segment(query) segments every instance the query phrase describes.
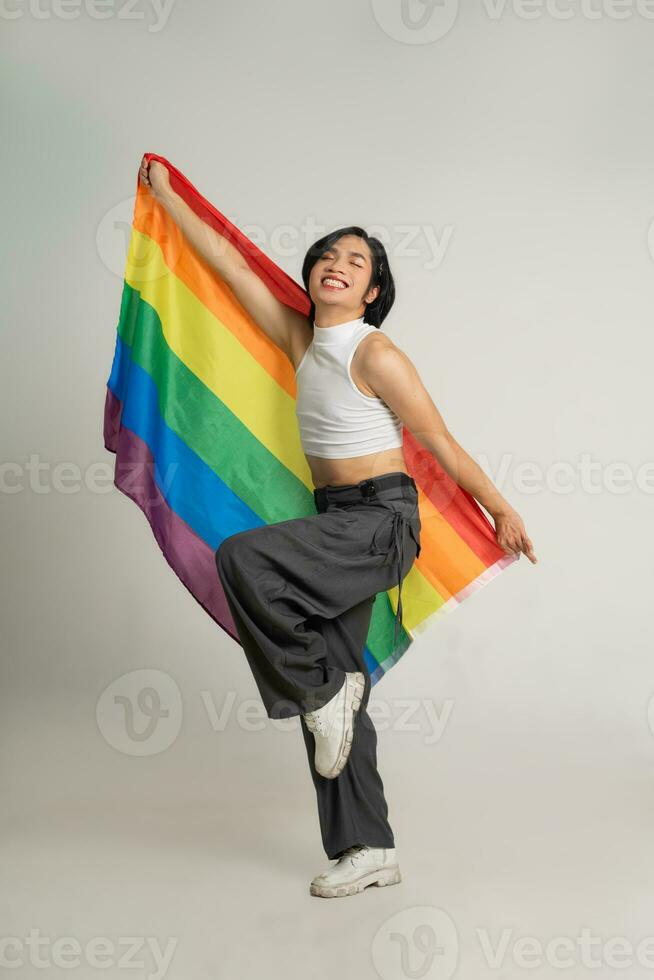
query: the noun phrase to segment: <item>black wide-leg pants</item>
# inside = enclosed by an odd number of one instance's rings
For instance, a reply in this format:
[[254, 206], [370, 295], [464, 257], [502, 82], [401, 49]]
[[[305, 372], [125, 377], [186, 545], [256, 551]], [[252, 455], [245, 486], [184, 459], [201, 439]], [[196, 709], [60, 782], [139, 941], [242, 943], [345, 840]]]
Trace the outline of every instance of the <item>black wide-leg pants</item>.
[[[324, 849], [331, 860], [352, 844], [362, 843], [377, 847], [395, 846], [376, 757], [377, 735], [366, 709], [372, 684], [363, 656], [376, 594], [400, 585], [397, 621], [401, 621], [401, 584], [420, 551], [420, 524], [417, 489], [414, 480], [399, 470], [355, 484], [327, 486], [314, 491], [317, 514], [238, 532], [225, 539], [216, 551], [216, 566], [236, 628], [269, 718], [284, 718], [299, 715], [316, 793]], [[327, 703], [343, 685], [345, 671], [362, 671], [366, 682], [361, 706], [356, 716], [352, 748], [346, 766], [335, 780], [317, 774], [314, 763], [315, 743], [302, 715]]]

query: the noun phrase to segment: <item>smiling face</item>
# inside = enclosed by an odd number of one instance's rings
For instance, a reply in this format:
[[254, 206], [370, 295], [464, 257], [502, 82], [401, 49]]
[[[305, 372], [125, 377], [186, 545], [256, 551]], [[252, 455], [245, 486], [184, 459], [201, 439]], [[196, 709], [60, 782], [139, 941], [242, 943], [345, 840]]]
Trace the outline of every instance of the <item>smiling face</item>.
[[315, 319], [318, 324], [327, 326], [364, 316], [366, 304], [373, 302], [379, 293], [380, 287], [367, 288], [372, 274], [372, 254], [365, 240], [355, 235], [345, 235], [324, 251], [312, 268], [309, 279], [309, 293], [315, 305]]

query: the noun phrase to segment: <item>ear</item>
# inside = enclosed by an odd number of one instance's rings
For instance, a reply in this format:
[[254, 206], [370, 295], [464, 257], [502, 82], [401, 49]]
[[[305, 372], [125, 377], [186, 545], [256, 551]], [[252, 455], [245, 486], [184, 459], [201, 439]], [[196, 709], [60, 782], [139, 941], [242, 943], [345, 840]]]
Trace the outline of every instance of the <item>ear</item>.
[[381, 287], [378, 285], [369, 290], [368, 292], [363, 298], [364, 301], [369, 304], [375, 300], [379, 294]]

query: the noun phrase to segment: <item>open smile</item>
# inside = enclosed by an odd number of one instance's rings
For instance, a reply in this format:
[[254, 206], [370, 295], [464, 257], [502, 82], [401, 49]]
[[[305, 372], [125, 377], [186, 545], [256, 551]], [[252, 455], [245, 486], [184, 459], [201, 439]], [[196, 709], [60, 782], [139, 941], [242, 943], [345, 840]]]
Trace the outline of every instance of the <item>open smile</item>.
[[321, 281], [321, 285], [326, 288], [335, 290], [340, 289], [340, 290], [348, 288], [348, 285], [342, 280], [336, 277], [326, 276]]

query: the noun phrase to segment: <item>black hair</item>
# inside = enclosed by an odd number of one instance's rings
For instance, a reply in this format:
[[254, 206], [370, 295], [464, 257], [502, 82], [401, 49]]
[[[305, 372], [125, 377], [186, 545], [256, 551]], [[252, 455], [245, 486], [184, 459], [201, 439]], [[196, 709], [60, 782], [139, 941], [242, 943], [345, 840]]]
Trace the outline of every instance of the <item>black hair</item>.
[[[332, 231], [315, 242], [306, 253], [302, 267], [302, 277], [306, 291], [309, 293], [309, 280], [312, 269], [318, 259], [338, 240], [346, 235], [355, 235], [365, 240], [371, 252], [372, 272], [366, 291], [378, 285], [381, 287], [378, 295], [375, 300], [367, 304], [363, 321], [379, 328], [389, 312], [395, 300], [395, 287], [385, 248], [380, 240], [371, 236], [360, 226], [349, 226]], [[315, 305], [310, 295], [311, 307], [308, 316], [311, 327], [315, 318]]]

